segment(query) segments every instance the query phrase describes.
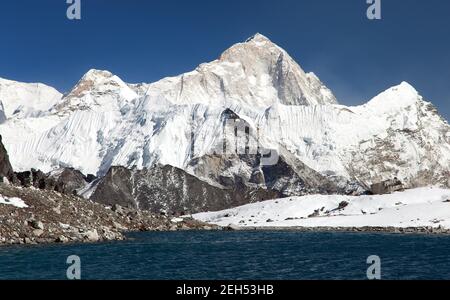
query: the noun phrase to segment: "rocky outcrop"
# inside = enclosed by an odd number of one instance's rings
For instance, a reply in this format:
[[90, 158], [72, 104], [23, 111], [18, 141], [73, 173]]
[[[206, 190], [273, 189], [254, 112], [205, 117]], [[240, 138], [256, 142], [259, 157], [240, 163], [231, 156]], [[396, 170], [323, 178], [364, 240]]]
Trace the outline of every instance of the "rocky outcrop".
[[7, 198], [19, 198], [27, 205], [21, 209], [12, 205], [0, 204], [0, 245], [24, 244], [59, 243], [78, 242], [93, 242], [124, 239], [124, 233], [134, 231], [167, 231], [197, 229], [214, 229], [218, 226], [212, 226], [190, 219], [172, 221], [168, 218], [163, 216], [128, 208], [121, 207], [116, 205], [111, 208], [73, 196], [66, 195], [53, 191], [19, 187], [11, 185], [0, 184], [0, 196]]
[[393, 178], [395, 179], [387, 180], [382, 182], [376, 183], [371, 186], [370, 192], [375, 195], [387, 194], [390, 193], [403, 190], [403, 185], [401, 181], [400, 182], [397, 178]]
[[48, 190], [70, 195], [76, 195], [78, 190], [83, 189], [89, 183], [91, 182], [96, 178], [92, 175], [85, 176], [81, 172], [71, 168], [65, 168], [49, 172], [51, 173], [46, 174], [39, 170], [34, 170], [16, 173], [16, 176], [20, 184], [25, 187], [34, 187], [40, 189]]
[[208, 155], [191, 161], [189, 170], [198, 177], [212, 183], [229, 189], [240, 184], [250, 189], [263, 189], [281, 195], [285, 197], [297, 195], [318, 194], [344, 194], [348, 192], [340, 188], [332, 181], [311, 169], [297, 160], [293, 165], [285, 155], [280, 155], [276, 164], [267, 166], [261, 165], [261, 155]]
[[8, 181], [9, 182], [14, 182], [15, 178], [13, 170], [9, 160], [8, 154], [2, 142], [2, 138], [0, 135], [0, 183]]
[[42, 189], [46, 186], [44, 181], [46, 177], [46, 175], [42, 172], [38, 170], [32, 169], [31, 171], [21, 172], [19, 172], [15, 173], [16, 176], [20, 185], [24, 187], [30, 187], [32, 186], [36, 188]]
[[96, 202], [108, 205], [117, 205], [171, 215], [179, 215], [190, 214], [205, 211], [214, 211], [254, 202], [276, 198], [282, 196], [279, 192], [266, 190], [261, 188], [250, 188], [238, 182], [229, 188], [212, 185], [193, 176], [180, 169], [170, 166], [162, 166], [158, 165], [152, 168], [141, 170], [132, 170], [122, 167], [114, 167], [110, 169], [106, 176], [99, 181], [96, 189], [90, 199]]

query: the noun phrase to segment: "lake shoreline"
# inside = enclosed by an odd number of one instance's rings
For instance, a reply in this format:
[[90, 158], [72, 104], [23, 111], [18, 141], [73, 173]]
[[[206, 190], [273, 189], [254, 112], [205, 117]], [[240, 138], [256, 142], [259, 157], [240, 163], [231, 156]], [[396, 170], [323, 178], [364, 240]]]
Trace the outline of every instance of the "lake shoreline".
[[49, 191], [32, 188], [23, 188], [11, 185], [0, 184], [0, 193], [1, 197], [0, 208], [0, 247], [4, 245], [35, 245], [81, 243], [91, 243], [120, 240], [125, 240], [124, 233], [129, 232], [162, 231], [171, 231], [195, 229], [214, 229], [218, 227], [207, 223], [188, 218], [183, 219], [178, 222], [171, 217], [146, 211], [114, 205], [110, 207], [90, 201], [85, 200], [73, 195], [62, 194], [55, 191]]
[[[349, 211], [348, 215], [360, 210], [362, 205], [373, 206], [374, 213], [362, 211], [357, 222], [322, 222], [323, 215], [328, 215], [328, 219], [345, 217], [345, 210], [359, 204], [356, 200], [345, 202], [340, 199], [328, 199], [324, 196], [315, 196], [309, 208], [302, 211], [294, 206], [304, 203], [300, 200], [283, 199], [251, 204], [258, 207], [239, 215], [239, 207], [222, 212], [208, 213], [175, 217], [114, 205], [110, 207], [71, 195], [67, 195], [52, 191], [39, 190], [34, 188], [22, 188], [10, 185], [0, 184], [0, 194], [3, 198], [0, 208], [0, 247], [4, 245], [28, 245], [82, 243], [92, 243], [119, 240], [124, 240], [127, 233], [142, 232], [203, 231], [277, 231], [322, 232], [376, 233], [450, 235], [449, 224], [441, 213], [449, 210], [448, 190], [437, 190], [427, 189], [412, 191], [413, 195], [394, 194], [383, 197], [396, 197], [400, 199], [388, 199], [383, 203], [374, 199], [359, 199], [367, 201]], [[420, 205], [413, 203], [413, 213], [402, 215], [402, 209], [407, 209], [406, 200], [412, 201], [413, 196], [420, 198]], [[428, 220], [417, 223], [408, 220], [420, 221], [425, 210]], [[293, 211], [303, 213], [298, 216], [291, 217]], [[277, 209], [286, 212], [286, 216], [277, 213]], [[328, 202], [320, 204], [320, 200], [325, 197]], [[383, 226], [364, 226], [367, 224], [381, 225]], [[290, 206], [283, 210], [283, 203]], [[376, 214], [388, 213], [381, 217]], [[339, 215], [330, 216], [332, 212]]]
[[368, 226], [364, 227], [300, 227], [296, 226], [290, 227], [272, 227], [268, 226], [262, 227], [252, 227], [234, 227], [228, 230], [239, 231], [276, 231], [299, 232], [304, 232], [319, 233], [323, 232], [338, 233], [369, 233], [374, 234], [378, 233], [403, 234], [416, 234], [437, 235], [441, 235], [445, 236], [450, 235], [450, 229], [448, 229], [437, 227], [407, 227], [403, 228], [397, 227], [372, 227]]
[[367, 234], [385, 234], [408, 235], [450, 236], [450, 230], [448, 229], [427, 227], [410, 227], [406, 228], [390, 227], [268, 227], [240, 227], [232, 226], [224, 227], [208, 224], [204, 224], [203, 227], [186, 227], [174, 228], [170, 230], [161, 230], [131, 231], [122, 231], [120, 239], [106, 239], [95, 241], [84, 240], [82, 239], [64, 243], [59, 241], [50, 239], [30, 244], [21, 242], [13, 243], [0, 243], [0, 248], [9, 246], [52, 245], [85, 244], [95, 244], [107, 242], [122, 241], [128, 241], [132, 240], [129, 235], [141, 233], [159, 233], [190, 232], [276, 232], [287, 232], [310, 233], [345, 233], [352, 234], [356, 233]]

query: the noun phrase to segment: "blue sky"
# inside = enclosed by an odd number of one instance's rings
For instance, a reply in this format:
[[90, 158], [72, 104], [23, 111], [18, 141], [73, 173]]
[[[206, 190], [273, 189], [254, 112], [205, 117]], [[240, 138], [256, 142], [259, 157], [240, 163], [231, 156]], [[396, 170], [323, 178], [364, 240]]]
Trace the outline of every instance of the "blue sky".
[[258, 32], [264, 34], [289, 52], [306, 71], [313, 71], [331, 88], [342, 104], [358, 104], [366, 101], [385, 89], [406, 80], [416, 87], [423, 96], [435, 104], [443, 115], [450, 120], [450, 0], [382, 0], [382, 21], [369, 21], [366, 17], [366, 0], [125, 0], [82, 0], [82, 21], [69, 21], [66, 17], [66, 0], [23, 0], [19, 1], [2, 1], [0, 5], [0, 77], [28, 82], [44, 82], [64, 92], [69, 90], [88, 69], [93, 68], [110, 70], [128, 82], [152, 82], [166, 76], [176, 75], [194, 69], [198, 64], [215, 59], [228, 47]]

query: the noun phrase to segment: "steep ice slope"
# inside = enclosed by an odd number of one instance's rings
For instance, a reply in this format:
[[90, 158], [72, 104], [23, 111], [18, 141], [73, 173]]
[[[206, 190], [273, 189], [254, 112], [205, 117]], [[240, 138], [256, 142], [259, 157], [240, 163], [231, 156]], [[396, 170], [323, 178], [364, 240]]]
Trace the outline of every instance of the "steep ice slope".
[[269, 109], [261, 125], [263, 136], [275, 143], [280, 143], [310, 167], [324, 174], [356, 179], [368, 185], [377, 181], [389, 179], [396, 176], [406, 183], [415, 186], [440, 183], [448, 186], [450, 166], [450, 127], [446, 121], [440, 117], [435, 108], [423, 99], [412, 86], [405, 82], [382, 93], [365, 105], [355, 107], [335, 106], [284, 106], [278, 105]]
[[[311, 169], [343, 185], [356, 181], [365, 185], [395, 176], [412, 186], [435, 184], [449, 185], [450, 153], [450, 136], [448, 123], [440, 117], [432, 105], [424, 101], [413, 87], [405, 83], [387, 90], [363, 106], [349, 107], [338, 105], [336, 99], [314, 74], [304, 72], [286, 52], [260, 34], [243, 43], [237, 44], [224, 52], [218, 60], [199, 66], [195, 71], [154, 83], [134, 85], [127, 84], [109, 72], [93, 70], [88, 72], [68, 95], [53, 105], [50, 112], [35, 118], [17, 116], [0, 125], [0, 132], [4, 137], [13, 167], [18, 171], [38, 168], [46, 172], [63, 167], [73, 167], [87, 174], [105, 175], [111, 166], [135, 167], [141, 169], [159, 164], [172, 166], [185, 170], [205, 179], [212, 179], [193, 164], [212, 153], [222, 141], [224, 112], [230, 110], [246, 122], [253, 131], [260, 131], [259, 142], [264, 148], [275, 150], [289, 158], [289, 165], [294, 169]], [[247, 162], [237, 160], [232, 169], [226, 169], [227, 177], [251, 178], [254, 171]]]
[[14, 118], [38, 117], [45, 114], [62, 98], [62, 94], [53, 88], [39, 83], [22, 83], [0, 78], [0, 125], [5, 119]]

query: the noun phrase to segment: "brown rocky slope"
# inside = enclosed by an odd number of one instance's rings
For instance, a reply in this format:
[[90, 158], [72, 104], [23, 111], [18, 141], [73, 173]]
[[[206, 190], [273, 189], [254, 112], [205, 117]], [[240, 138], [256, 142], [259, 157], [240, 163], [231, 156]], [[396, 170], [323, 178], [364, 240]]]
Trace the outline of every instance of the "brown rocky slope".
[[6, 184], [0, 184], [0, 195], [5, 199], [20, 198], [29, 207], [21, 208], [6, 204], [0, 204], [0, 244], [27, 244], [81, 242], [93, 242], [124, 239], [124, 232], [141, 231], [169, 231], [195, 229], [214, 229], [211, 226], [191, 220], [186, 220], [177, 223], [164, 216], [149, 213], [121, 207], [116, 205], [111, 208], [74, 196], [66, 195], [53, 191], [41, 190], [34, 188], [24, 188]]

